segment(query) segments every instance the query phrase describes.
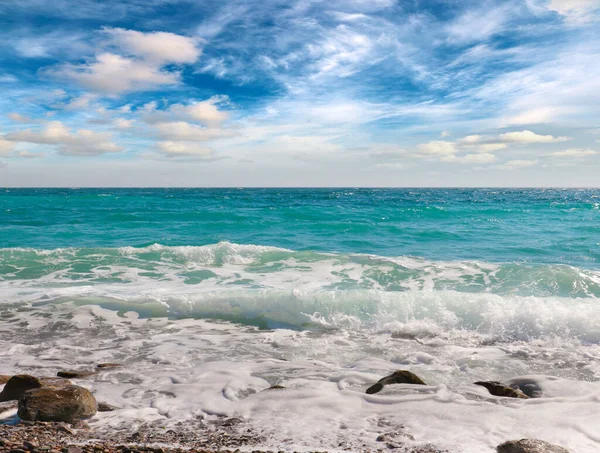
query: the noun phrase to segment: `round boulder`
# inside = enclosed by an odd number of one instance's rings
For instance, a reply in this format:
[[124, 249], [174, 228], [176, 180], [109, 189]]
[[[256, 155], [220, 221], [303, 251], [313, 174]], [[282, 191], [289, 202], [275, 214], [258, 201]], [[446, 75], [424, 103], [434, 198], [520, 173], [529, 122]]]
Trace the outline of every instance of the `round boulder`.
[[75, 421], [93, 416], [97, 411], [98, 406], [95, 398], [90, 391], [82, 387], [73, 385], [61, 388], [44, 387], [37, 389], [27, 391], [19, 402], [18, 415], [21, 419], [31, 421], [61, 421], [71, 423]]
[[517, 441], [509, 441], [502, 444], [497, 447], [497, 453], [569, 453], [569, 451], [562, 447], [554, 445], [544, 441], [531, 439], [522, 439]]
[[24, 374], [22, 375], [17, 375], [13, 376], [7, 381], [5, 386], [0, 394], [0, 402], [15, 400], [19, 400], [27, 390], [37, 389], [43, 386], [42, 382], [34, 376]]

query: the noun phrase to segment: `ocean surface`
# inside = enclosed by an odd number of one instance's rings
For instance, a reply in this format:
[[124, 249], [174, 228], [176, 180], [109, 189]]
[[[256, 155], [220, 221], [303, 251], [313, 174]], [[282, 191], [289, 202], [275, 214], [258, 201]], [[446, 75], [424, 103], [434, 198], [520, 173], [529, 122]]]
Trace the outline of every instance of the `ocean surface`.
[[[389, 447], [376, 440], [381, 434], [395, 435], [397, 444], [421, 446], [430, 442], [451, 452], [493, 452], [500, 442], [527, 437], [540, 438], [584, 453], [600, 451], [600, 223], [600, 189], [342, 189], [0, 189], [0, 373], [27, 372], [44, 375], [103, 362], [124, 362], [123, 369], [102, 372], [94, 381], [80, 381], [96, 392], [97, 397], [123, 409], [99, 415], [89, 423], [97, 429], [128, 430], [151, 423], [166, 429], [191, 420], [240, 417], [275, 450], [363, 450]], [[495, 397], [472, 383], [479, 380], [535, 383], [543, 397], [519, 401]], [[369, 385], [396, 369], [409, 369], [430, 384], [417, 388], [405, 385], [388, 386], [376, 396], [363, 393]], [[286, 390], [263, 392], [276, 383]]]

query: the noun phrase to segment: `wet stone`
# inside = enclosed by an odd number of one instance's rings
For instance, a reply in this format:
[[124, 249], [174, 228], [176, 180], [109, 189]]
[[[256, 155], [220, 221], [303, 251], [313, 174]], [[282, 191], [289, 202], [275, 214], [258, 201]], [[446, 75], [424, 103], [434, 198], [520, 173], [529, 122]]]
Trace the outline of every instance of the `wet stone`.
[[474, 383], [476, 385], [482, 386], [486, 388], [491, 394], [495, 396], [515, 398], [524, 399], [530, 398], [520, 390], [509, 387], [499, 382], [493, 381], [479, 381]]
[[569, 451], [562, 447], [554, 445], [544, 441], [532, 439], [522, 439], [517, 441], [509, 441], [502, 444], [497, 447], [497, 453], [569, 453]]
[[427, 384], [419, 377], [413, 373], [409, 371], [405, 370], [399, 370], [381, 379], [375, 384], [367, 389], [366, 392], [368, 394], [372, 394], [380, 392], [386, 385], [397, 384], [404, 384], [423, 385]]
[[58, 377], [70, 379], [71, 378], [77, 379], [86, 378], [94, 375], [97, 373], [94, 371], [88, 371], [66, 370], [66, 371], [62, 370], [64, 371], [59, 371], [57, 374]]

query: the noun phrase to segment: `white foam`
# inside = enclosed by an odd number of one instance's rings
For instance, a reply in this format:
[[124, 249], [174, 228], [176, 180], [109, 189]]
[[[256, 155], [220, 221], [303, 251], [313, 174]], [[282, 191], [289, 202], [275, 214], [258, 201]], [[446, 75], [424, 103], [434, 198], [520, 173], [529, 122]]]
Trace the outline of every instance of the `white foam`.
[[[495, 446], [506, 440], [533, 437], [566, 446], [579, 453], [591, 453], [598, 450], [597, 418], [600, 395], [600, 346], [565, 339], [521, 341], [482, 345], [477, 332], [440, 332], [425, 322], [406, 327], [404, 333], [414, 334], [418, 341], [392, 337], [390, 331], [367, 331], [359, 329], [337, 329], [325, 331], [261, 330], [220, 321], [150, 319], [121, 315], [96, 305], [78, 307], [70, 303], [43, 305], [33, 312], [13, 310], [12, 322], [0, 321], [0, 373], [29, 372], [39, 375], [52, 375], [61, 368], [87, 366], [102, 362], [122, 362], [125, 367], [103, 371], [93, 380], [76, 381], [93, 389], [98, 399], [123, 409], [98, 415], [89, 423], [98, 430], [135, 430], [138, 425], [159, 420], [162, 427], [177, 429], [177, 423], [202, 416], [209, 420], [222, 416], [243, 418], [255, 432], [266, 437], [264, 448], [297, 450], [326, 449], [333, 451], [382, 448], [376, 439], [381, 433], [402, 432], [414, 436], [416, 446], [430, 442], [454, 452], [493, 453]], [[495, 397], [472, 382], [491, 379], [507, 382], [515, 379], [535, 381], [543, 391], [543, 398], [524, 401]], [[364, 390], [379, 378], [399, 368], [414, 371], [430, 385], [421, 387], [402, 385], [389, 386], [377, 395], [365, 395]], [[273, 384], [285, 385], [286, 390], [264, 391]]]
[[[441, 263], [416, 258], [298, 252], [272, 247], [222, 243], [199, 247], [168, 247], [156, 244], [145, 248], [32, 250], [1, 249], [0, 254], [15, 266], [0, 282], [0, 294], [6, 302], [0, 305], [0, 374], [28, 372], [50, 376], [60, 369], [110, 362], [124, 362], [124, 368], [103, 371], [93, 380], [85, 381], [100, 399], [123, 409], [98, 415], [92, 422], [94, 428], [131, 430], [152, 420], [177, 430], [177, 423], [203, 416], [210, 420], [222, 416], [243, 418], [257, 434], [266, 435], [267, 448], [297, 450], [359, 450], [383, 448], [376, 438], [381, 433], [402, 432], [414, 436], [416, 445], [431, 442], [450, 451], [489, 453], [502, 441], [531, 436], [562, 445], [578, 453], [598, 452], [597, 417], [600, 398], [600, 332], [599, 273], [565, 266], [544, 266], [469, 262]], [[478, 380], [535, 381], [544, 397], [526, 401], [497, 398], [472, 383]], [[391, 386], [375, 396], [363, 393], [369, 385], [398, 368], [413, 370], [431, 385], [421, 387]], [[276, 383], [287, 387], [283, 391], [263, 391]]]

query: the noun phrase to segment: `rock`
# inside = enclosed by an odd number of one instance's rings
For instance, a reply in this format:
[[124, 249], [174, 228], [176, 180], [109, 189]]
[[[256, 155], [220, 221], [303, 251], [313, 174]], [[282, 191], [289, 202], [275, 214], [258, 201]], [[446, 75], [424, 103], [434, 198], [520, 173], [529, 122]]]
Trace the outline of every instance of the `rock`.
[[98, 402], [98, 412], [108, 412], [116, 410], [118, 408], [109, 404], [101, 402]]
[[398, 370], [390, 375], [385, 377], [381, 379], [375, 384], [367, 389], [366, 392], [368, 394], [372, 394], [377, 393], [381, 391], [385, 385], [396, 384], [407, 384], [422, 385], [426, 385], [424, 381], [412, 372], [405, 370]]
[[23, 444], [24, 447], [28, 450], [34, 450], [38, 448], [38, 445], [32, 442], [28, 441], [24, 441]]
[[15, 400], [19, 400], [27, 390], [42, 388], [43, 384], [39, 379], [33, 376], [23, 374], [25, 375], [20, 375], [12, 376], [7, 382], [4, 388], [0, 394], [0, 402]]
[[65, 424], [59, 424], [57, 428], [57, 430], [65, 433], [71, 435], [75, 435], [75, 431]]
[[264, 390], [267, 390], [265, 391], [274, 390], [280, 390], [285, 389], [285, 387], [280, 385], [274, 385], [270, 387]]
[[85, 388], [73, 385], [61, 388], [44, 387], [27, 391], [19, 401], [18, 415], [22, 420], [37, 421], [62, 421], [71, 423], [82, 418], [88, 418], [94, 415], [97, 411], [97, 402], [93, 395]]
[[10, 375], [0, 375], [0, 385], [6, 384], [11, 377]]
[[67, 371], [59, 371], [57, 374], [58, 377], [70, 379], [71, 378], [76, 379], [85, 378], [96, 374], [96, 371], [83, 371], [69, 370]]
[[509, 441], [502, 444], [497, 447], [497, 453], [569, 453], [569, 451], [562, 447], [554, 445], [544, 441], [529, 439], [522, 439], [517, 441]]
[[495, 381], [479, 381], [474, 383], [474, 384], [482, 386], [486, 388], [492, 395], [504, 397], [517, 398], [524, 399], [528, 399], [530, 398], [521, 391], [522, 390], [512, 388]]
[[122, 366], [121, 364], [113, 363], [101, 363], [96, 366], [99, 369], [108, 369], [117, 368]]

